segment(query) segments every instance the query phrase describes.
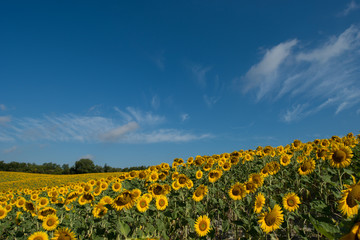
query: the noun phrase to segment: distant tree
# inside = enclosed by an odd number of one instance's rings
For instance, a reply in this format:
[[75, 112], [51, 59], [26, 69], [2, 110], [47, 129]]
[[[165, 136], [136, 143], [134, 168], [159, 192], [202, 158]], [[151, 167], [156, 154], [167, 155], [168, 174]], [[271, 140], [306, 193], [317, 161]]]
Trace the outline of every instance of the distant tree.
[[62, 174], [70, 174], [70, 168], [68, 164], [63, 164], [62, 167]]
[[74, 169], [75, 173], [79, 174], [84, 173], [91, 173], [95, 172], [95, 166], [94, 162], [90, 159], [81, 159], [75, 162], [75, 164]]
[[104, 168], [103, 166], [103, 171], [106, 172], [112, 172], [112, 167], [108, 166], [105, 162]]

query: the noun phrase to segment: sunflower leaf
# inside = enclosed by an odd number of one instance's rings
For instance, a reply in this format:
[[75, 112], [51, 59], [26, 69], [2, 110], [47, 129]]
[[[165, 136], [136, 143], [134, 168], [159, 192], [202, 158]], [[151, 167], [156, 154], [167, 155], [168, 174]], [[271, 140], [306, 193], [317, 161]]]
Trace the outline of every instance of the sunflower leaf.
[[308, 216], [310, 221], [316, 230], [320, 233], [325, 236], [329, 239], [335, 239], [335, 238], [330, 232], [334, 231], [330, 228], [333, 228], [333, 226], [329, 224], [324, 222], [320, 222], [313, 218], [309, 212]]

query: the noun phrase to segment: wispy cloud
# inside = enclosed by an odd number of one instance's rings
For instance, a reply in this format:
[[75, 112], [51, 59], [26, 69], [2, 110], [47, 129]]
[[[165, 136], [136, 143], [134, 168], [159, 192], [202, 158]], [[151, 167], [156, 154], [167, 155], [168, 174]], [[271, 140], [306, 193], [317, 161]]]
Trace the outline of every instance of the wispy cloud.
[[122, 126], [117, 127], [106, 132], [100, 135], [100, 138], [105, 141], [115, 142], [116, 141], [120, 140], [120, 139], [125, 137], [126, 134], [135, 130], [140, 127], [139, 126], [136, 122], [130, 122]]
[[209, 108], [210, 108], [220, 100], [220, 97], [219, 96], [215, 96], [209, 97], [208, 95], [204, 94], [203, 97], [204, 101]]
[[180, 117], [182, 122], [183, 122], [189, 119], [190, 118], [189, 114], [185, 113], [183, 114], [181, 114]]
[[5, 149], [4, 148], [3, 153], [7, 154], [13, 152], [15, 152], [17, 150], [17, 146], [12, 146], [11, 148]]
[[246, 74], [244, 78], [245, 84], [243, 91], [245, 93], [254, 88], [258, 88], [257, 96], [257, 100], [260, 100], [273, 89], [278, 86], [279, 72], [285, 60], [290, 54], [293, 47], [297, 44], [297, 40], [296, 39], [279, 44], [271, 49], [266, 51], [265, 55], [261, 61], [250, 68], [250, 69]]
[[5, 105], [4, 104], [0, 104], [0, 110], [5, 111], [7, 109]]
[[151, 103], [152, 109], [153, 107], [156, 111], [160, 106], [160, 99], [158, 95], [154, 95], [151, 100]]
[[100, 110], [102, 105], [101, 104], [98, 104], [91, 106], [88, 111], [88, 114], [100, 115], [101, 114], [101, 110]]
[[175, 129], [167, 129], [159, 128], [154, 130], [154, 126], [148, 124], [161, 121], [155, 116], [140, 113], [130, 108], [129, 114], [125, 113], [125, 116], [129, 115], [129, 119], [133, 119], [125, 123], [123, 118], [115, 119], [98, 116], [81, 116], [69, 114], [58, 116], [44, 116], [40, 118], [14, 118], [12, 123], [0, 128], [0, 142], [42, 142], [46, 141], [61, 142], [71, 142], [94, 143], [106, 142], [125, 143], [146, 143], [169, 142], [183, 142], [207, 138], [211, 136], [210, 134], [195, 134], [183, 130]]
[[190, 66], [190, 69], [196, 81], [200, 86], [200, 87], [204, 88], [207, 86], [207, 82], [206, 75], [211, 69], [211, 67], [205, 67], [201, 65], [195, 64], [194, 64]]
[[9, 116], [0, 116], [0, 125], [2, 125], [7, 123], [11, 121], [11, 117]]
[[347, 4], [346, 8], [337, 15], [341, 17], [346, 16], [351, 12], [360, 8], [360, 4], [356, 3], [356, 1], [355, 0], [351, 0], [351, 2]]
[[282, 120], [289, 122], [316, 113], [325, 108], [335, 108], [334, 114], [337, 114], [360, 103], [360, 83], [359, 79], [360, 69], [360, 30], [357, 26], [353, 25], [337, 36], [333, 36], [319, 45], [311, 48], [302, 46], [297, 47], [300, 41], [293, 40], [282, 43], [268, 50], [263, 58], [259, 63], [254, 65], [242, 78], [244, 93], [251, 91], [255, 91], [257, 101], [266, 98], [272, 101], [278, 101], [285, 97], [296, 100], [297, 104], [292, 106], [288, 109], [283, 111]]
[[161, 116], [151, 113], [153, 112], [145, 112], [135, 108], [131, 107], [127, 107], [125, 112], [116, 107], [114, 107], [115, 111], [117, 111], [127, 122], [131, 121], [135, 121], [140, 124], [149, 125], [154, 125], [162, 123], [167, 119], [163, 116]]

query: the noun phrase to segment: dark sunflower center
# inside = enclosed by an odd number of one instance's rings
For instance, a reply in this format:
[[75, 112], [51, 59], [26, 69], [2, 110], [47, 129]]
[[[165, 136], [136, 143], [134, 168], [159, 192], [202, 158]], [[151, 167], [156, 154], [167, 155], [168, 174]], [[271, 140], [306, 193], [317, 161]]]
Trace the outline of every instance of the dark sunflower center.
[[52, 219], [49, 219], [47, 222], [48, 227], [49, 226], [53, 226], [55, 223], [56, 222]]
[[180, 185], [181, 184], [185, 184], [186, 180], [186, 178], [184, 177], [180, 177], [179, 180]]
[[294, 146], [297, 147], [300, 145], [300, 141], [296, 140], [294, 142]]
[[162, 187], [158, 185], [159, 186], [157, 186], [153, 189], [153, 193], [156, 195], [161, 195], [163, 192], [163, 188]]
[[320, 158], [325, 156], [326, 155], [326, 151], [324, 150], [323, 150], [318, 153], [318, 157], [320, 157]]
[[195, 191], [195, 195], [196, 197], [200, 197], [200, 196], [204, 195], [204, 190], [201, 188], [200, 188]]
[[295, 203], [294, 199], [291, 199], [291, 198], [287, 200], [287, 202], [288, 206], [292, 207], [296, 204]]
[[351, 192], [355, 199], [359, 201], [360, 201], [360, 185], [357, 185], [353, 187]]
[[235, 187], [234, 189], [233, 187], [232, 194], [235, 196], [240, 196], [241, 191], [240, 190], [239, 188]]
[[1, 208], [0, 212], [0, 216], [4, 216], [5, 214], [5, 210], [2, 210]]
[[207, 228], [207, 223], [205, 221], [201, 221], [199, 225], [199, 229], [202, 231], [205, 231]]
[[164, 205], [165, 207], [165, 203], [166, 204], [164, 199], [160, 199], [159, 202], [159, 206], [163, 207]]
[[143, 201], [140, 202], [141, 209], [142, 208], [143, 208], [147, 206], [147, 202], [143, 200]]
[[38, 236], [33, 239], [35, 240], [45, 240], [40, 236]]
[[270, 212], [265, 218], [265, 222], [267, 226], [273, 226], [275, 224], [276, 218], [277, 217], [273, 216], [274, 215]]
[[256, 203], [256, 207], [258, 208], [262, 207], [262, 203], [261, 200], [257, 200]]
[[336, 150], [332, 157], [332, 160], [333, 158], [334, 162], [339, 163], [343, 162], [346, 158], [346, 154], [345, 152], [341, 150]]
[[350, 192], [347, 197], [346, 200], [347, 205], [351, 208], [352, 208], [358, 205], [356, 204], [358, 203], [356, 203], [354, 195], [353, 196], [352, 192]]
[[301, 169], [304, 173], [305, 172], [311, 169], [311, 163], [307, 161], [305, 162], [301, 165]]

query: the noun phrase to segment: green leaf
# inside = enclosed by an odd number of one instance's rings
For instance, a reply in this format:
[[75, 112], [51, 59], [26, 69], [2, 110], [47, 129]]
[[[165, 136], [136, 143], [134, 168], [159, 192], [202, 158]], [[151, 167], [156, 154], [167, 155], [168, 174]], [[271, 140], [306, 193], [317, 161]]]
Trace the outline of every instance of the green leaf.
[[308, 216], [310, 221], [316, 230], [320, 233], [325, 236], [329, 239], [335, 239], [335, 237], [329, 232], [332, 232], [331, 228], [334, 226], [324, 222], [320, 222], [313, 218], [309, 212]]
[[123, 222], [119, 219], [117, 228], [118, 232], [119, 232], [126, 237], [127, 237], [130, 231], [131, 230], [129, 225]]

